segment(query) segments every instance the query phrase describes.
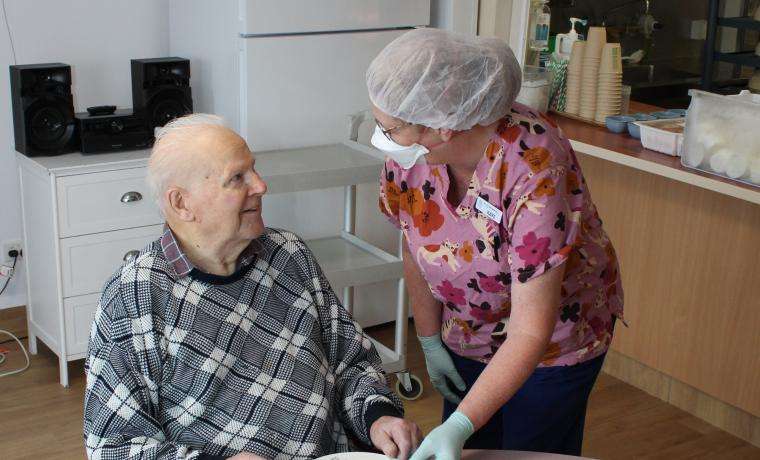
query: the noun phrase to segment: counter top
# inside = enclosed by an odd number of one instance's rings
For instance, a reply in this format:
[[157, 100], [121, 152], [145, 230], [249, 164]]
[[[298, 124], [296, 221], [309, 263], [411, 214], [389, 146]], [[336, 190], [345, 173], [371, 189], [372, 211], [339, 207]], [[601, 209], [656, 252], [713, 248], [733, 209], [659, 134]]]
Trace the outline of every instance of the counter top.
[[[590, 124], [553, 113], [552, 118], [560, 127], [576, 152], [588, 155], [689, 184], [756, 204], [760, 204], [760, 188], [682, 166], [680, 157], [674, 157], [643, 148], [640, 141], [625, 134], [615, 134], [600, 126]], [[630, 112], [651, 112], [659, 109], [656, 107], [631, 101]]]

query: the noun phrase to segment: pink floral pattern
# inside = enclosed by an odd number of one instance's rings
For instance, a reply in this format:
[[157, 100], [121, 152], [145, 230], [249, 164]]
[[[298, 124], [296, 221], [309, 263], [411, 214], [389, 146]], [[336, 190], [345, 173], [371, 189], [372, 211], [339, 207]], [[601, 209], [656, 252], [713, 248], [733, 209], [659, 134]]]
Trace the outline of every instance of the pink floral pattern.
[[549, 246], [551, 242], [550, 237], [537, 237], [535, 233], [531, 231], [524, 235], [521, 246], [516, 246], [516, 251], [520, 257], [526, 264], [536, 266], [546, 261], [550, 257]]
[[[540, 366], [571, 365], [591, 359], [605, 352], [610, 344], [614, 316], [622, 317], [623, 294], [615, 251], [603, 228], [571, 146], [551, 120], [516, 103], [508, 116], [500, 122], [472, 177], [466, 194], [461, 203], [450, 203], [447, 198], [450, 182], [446, 165], [417, 164], [407, 171], [387, 159], [381, 179], [380, 207], [389, 219], [404, 232], [409, 249], [435, 297], [442, 304], [442, 334], [446, 345], [459, 355], [487, 363], [506, 338], [507, 323], [514, 308], [531, 308], [512, 304], [511, 287], [513, 283], [526, 283], [558, 265], [566, 264], [555, 330]], [[475, 205], [482, 198], [503, 212], [497, 223], [481, 213]]]
[[465, 292], [463, 289], [455, 288], [449, 280], [444, 280], [442, 284], [437, 287], [439, 293], [447, 302], [451, 302], [455, 305], [464, 305], [466, 302], [465, 296]]

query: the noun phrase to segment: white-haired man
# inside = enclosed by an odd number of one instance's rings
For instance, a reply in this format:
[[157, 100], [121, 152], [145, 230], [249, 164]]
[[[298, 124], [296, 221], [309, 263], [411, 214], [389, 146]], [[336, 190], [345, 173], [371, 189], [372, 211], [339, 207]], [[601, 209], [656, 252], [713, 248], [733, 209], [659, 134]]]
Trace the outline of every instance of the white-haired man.
[[352, 449], [351, 437], [391, 455], [406, 458], [419, 443], [421, 435], [417, 426], [403, 419], [401, 402], [388, 388], [372, 343], [340, 304], [306, 245], [293, 233], [264, 227], [260, 205], [267, 186], [255, 170], [253, 157], [244, 140], [211, 115], [195, 114], [174, 121], [159, 132], [149, 163], [148, 180], [166, 220], [165, 233], [131, 261], [122, 265], [106, 284], [92, 327], [86, 370], [87, 382], [84, 415], [85, 444], [88, 456], [93, 459], [158, 458], [309, 458]]

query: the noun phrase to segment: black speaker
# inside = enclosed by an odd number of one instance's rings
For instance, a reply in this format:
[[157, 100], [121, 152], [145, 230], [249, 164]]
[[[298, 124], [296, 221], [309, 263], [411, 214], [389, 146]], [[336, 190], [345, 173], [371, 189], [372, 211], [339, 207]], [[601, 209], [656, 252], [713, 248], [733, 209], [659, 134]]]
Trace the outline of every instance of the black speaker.
[[165, 58], [139, 59], [131, 60], [133, 106], [136, 115], [145, 119], [151, 128], [162, 126], [173, 119], [193, 112], [193, 107], [190, 84], [190, 60], [174, 57]]
[[39, 156], [56, 155], [76, 151], [78, 146], [71, 89], [71, 69], [69, 65], [58, 63], [19, 65], [10, 65], [11, 94], [14, 125], [15, 146], [16, 150], [28, 156]]

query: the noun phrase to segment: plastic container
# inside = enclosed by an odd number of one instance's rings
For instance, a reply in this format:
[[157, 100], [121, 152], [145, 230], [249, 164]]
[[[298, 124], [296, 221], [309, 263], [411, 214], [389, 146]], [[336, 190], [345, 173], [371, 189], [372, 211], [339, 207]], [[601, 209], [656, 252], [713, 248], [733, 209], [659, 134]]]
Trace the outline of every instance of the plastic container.
[[642, 121], [634, 122], [640, 127], [641, 138], [642, 144], [645, 148], [673, 156], [680, 156], [683, 146], [685, 119], [659, 119], [650, 121]]
[[531, 66], [525, 66], [523, 74], [523, 79], [521, 89], [516, 100], [521, 103], [541, 112], [546, 112], [548, 108], [550, 96], [551, 76], [549, 72], [546, 68]]
[[724, 96], [699, 90], [690, 90], [691, 102], [686, 118], [684, 149], [681, 161], [683, 165], [760, 187], [760, 101], [760, 95], [752, 94], [748, 91], [743, 91], [737, 95]]

